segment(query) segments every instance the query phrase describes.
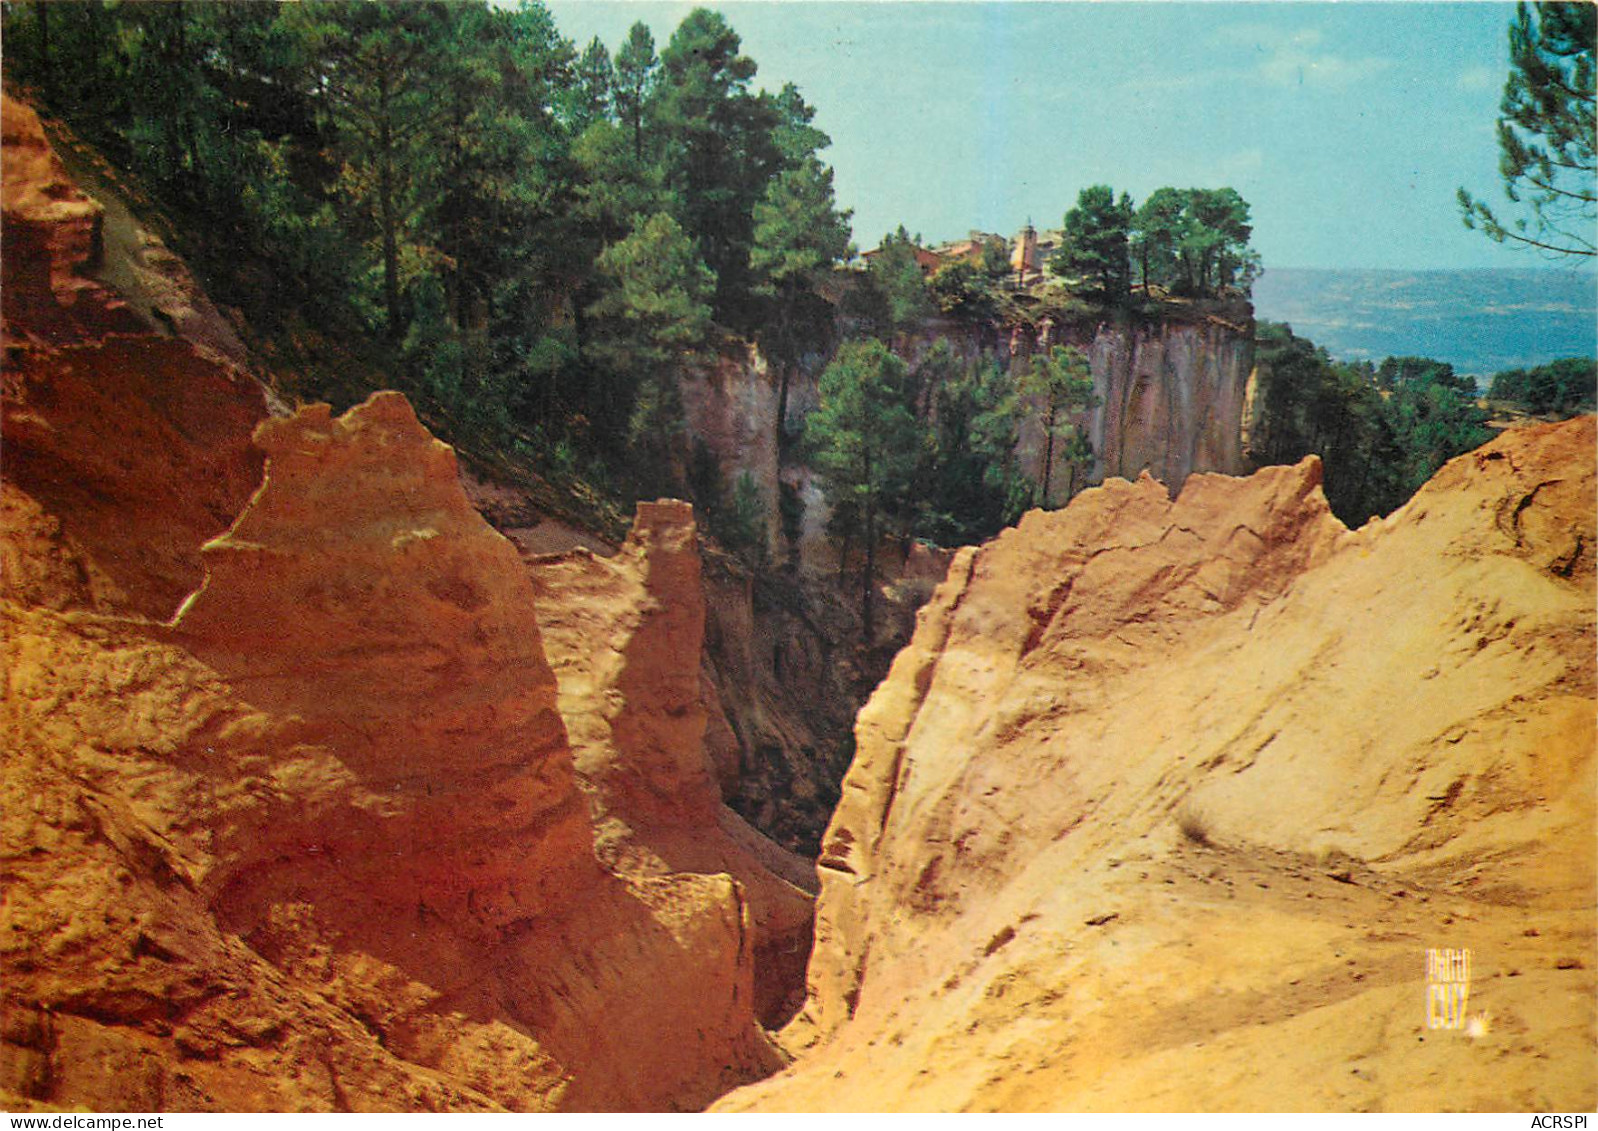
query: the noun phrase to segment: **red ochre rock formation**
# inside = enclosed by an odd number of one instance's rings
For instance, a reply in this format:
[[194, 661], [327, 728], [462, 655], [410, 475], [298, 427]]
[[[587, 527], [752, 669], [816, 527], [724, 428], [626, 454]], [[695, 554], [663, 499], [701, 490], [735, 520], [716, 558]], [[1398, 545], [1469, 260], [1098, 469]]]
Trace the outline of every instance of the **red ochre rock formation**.
[[707, 695], [700, 664], [707, 611], [693, 510], [686, 502], [640, 503], [632, 531], [616, 555], [606, 558], [584, 549], [532, 559], [540, 625], [560, 686], [560, 710], [570, 733], [578, 775], [592, 796], [599, 859], [628, 874], [655, 875], [679, 871], [727, 873], [737, 879], [748, 905], [753, 932], [757, 1004], [762, 1020], [787, 1021], [799, 1002], [788, 997], [801, 986], [812, 921], [813, 865], [769, 842], [723, 804], [706, 740]]
[[[0, 925], [0, 1091], [8, 1104], [130, 1110], [694, 1108], [778, 1063], [755, 1018], [755, 951], [809, 914], [809, 896], [760, 867], [793, 865], [703, 799], [690, 775], [636, 811], [680, 840], [709, 839], [721, 848], [683, 863], [595, 855], [594, 814], [612, 840], [629, 810], [577, 776], [529, 578], [515, 548], [488, 527], [463, 494], [453, 452], [427, 434], [401, 396], [382, 393], [336, 420], [323, 405], [269, 421], [261, 388], [212, 351], [148, 331], [116, 292], [81, 275], [94, 264], [101, 210], [71, 188], [30, 110], [5, 102], [5, 481], [0, 491], [6, 653], [0, 834], [6, 865], [6, 913]], [[636, 698], [627, 733], [651, 733], [650, 710], [673, 708], [676, 684], [700, 678], [696, 642], [678, 674], [678, 633], [645, 630], [617, 689]], [[671, 546], [640, 546], [631, 563], [647, 578], [696, 577], [691, 525]]]
[[[261, 386], [230, 364], [185, 340], [153, 334], [117, 294], [82, 274], [98, 262], [102, 208], [72, 186], [31, 109], [7, 97], [0, 115], [3, 126], [3, 347], [4, 502], [8, 542], [21, 534], [9, 518], [42, 509], [62, 534], [61, 547], [73, 569], [29, 576], [32, 599], [51, 605], [128, 612], [165, 619], [201, 581], [198, 546], [227, 528], [261, 478], [261, 455], [250, 447], [250, 433], [268, 411]], [[8, 578], [21, 580], [9, 545], [5, 552]], [[37, 588], [49, 580], [50, 595]]]
[[[320, 405], [260, 426], [266, 479], [232, 529], [205, 545], [206, 580], [170, 624], [5, 602], [9, 641], [4, 826], [8, 904], [0, 945], [6, 988], [0, 1084], [28, 1102], [126, 1109], [563, 1109], [696, 1107], [777, 1063], [753, 1015], [755, 913], [730, 876], [670, 867], [602, 866], [543, 648], [531, 583], [515, 550], [468, 505], [450, 451], [421, 428], [404, 399], [389, 392], [335, 420]], [[18, 555], [49, 542], [49, 521], [35, 515]], [[62, 568], [60, 549], [35, 570]], [[759, 878], [751, 847], [742, 876]]]
[[111, 322], [101, 329], [138, 330], [142, 325], [118, 302], [112, 308], [105, 290], [85, 276], [84, 269], [98, 265], [102, 254], [102, 207], [77, 190], [48, 141], [33, 109], [5, 95], [0, 98], [0, 208], [4, 224], [3, 291], [7, 313], [27, 314], [34, 323], [49, 331], [65, 320], [81, 294], [88, 291], [89, 299], [80, 315]]
[[[857, 721], [858, 753], [824, 844], [808, 1003], [783, 1040], [802, 1055], [786, 1072], [724, 1098], [725, 1109], [1586, 1110], [1598, 1102], [1594, 1049], [1594, 420], [1513, 430], [1451, 463], [1396, 514], [1349, 533], [1327, 512], [1314, 459], [1240, 480], [1196, 474], [1173, 503], [1159, 483], [1113, 481], [957, 557], [903, 653]], [[1464, 1028], [1432, 1028], [1427, 949], [1471, 949], [1472, 973]]]

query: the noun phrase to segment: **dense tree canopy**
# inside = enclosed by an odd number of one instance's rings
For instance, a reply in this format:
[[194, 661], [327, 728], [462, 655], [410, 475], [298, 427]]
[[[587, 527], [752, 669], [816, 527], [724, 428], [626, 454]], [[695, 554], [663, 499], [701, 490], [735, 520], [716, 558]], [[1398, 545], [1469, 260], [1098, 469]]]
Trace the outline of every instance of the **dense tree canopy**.
[[1186, 297], [1216, 297], [1237, 290], [1246, 295], [1261, 271], [1259, 256], [1250, 246], [1252, 227], [1249, 204], [1232, 188], [1198, 189], [1157, 188], [1138, 208], [1124, 192], [1118, 199], [1110, 186], [1098, 185], [1082, 190], [1076, 204], [1065, 216], [1062, 247], [1049, 262], [1050, 272], [1073, 282], [1079, 292], [1101, 303], [1118, 304], [1126, 298], [1134, 277], [1147, 295], [1155, 288]]
[[901, 523], [907, 514], [921, 436], [907, 364], [875, 338], [846, 342], [820, 376], [820, 406], [806, 419], [805, 438], [813, 462], [829, 488], [829, 497], [857, 526], [866, 554], [861, 596], [861, 618], [867, 640], [871, 638], [877, 544], [886, 523]]
[[1591, 358], [1566, 358], [1528, 369], [1517, 368], [1495, 374], [1487, 396], [1529, 413], [1565, 416], [1592, 411], [1598, 403], [1598, 360]]
[[1586, 257], [1598, 255], [1595, 232], [1598, 221], [1598, 161], [1595, 157], [1595, 132], [1598, 128], [1598, 89], [1595, 85], [1594, 50], [1598, 40], [1598, 7], [1585, 1], [1520, 3], [1509, 30], [1510, 72], [1505, 84], [1498, 127], [1501, 173], [1505, 194], [1521, 215], [1501, 220], [1490, 206], [1461, 187], [1458, 194], [1464, 224], [1495, 240], [1538, 248], [1551, 253]]
[[1133, 262], [1145, 293], [1156, 285], [1178, 295], [1213, 296], [1234, 288], [1247, 293], [1260, 270], [1258, 255], [1249, 247], [1252, 231], [1249, 206], [1233, 188], [1177, 190], [1169, 187], [1156, 190], [1134, 214], [1130, 238]]
[[1256, 359], [1261, 381], [1249, 440], [1256, 463], [1267, 464], [1292, 463], [1310, 453], [1320, 454], [1325, 466], [1325, 492], [1332, 509], [1344, 522], [1356, 527], [1372, 516], [1386, 515], [1407, 500], [1444, 462], [1485, 442], [1493, 434], [1486, 426], [1487, 414], [1478, 407], [1473, 382], [1454, 373], [1450, 365], [1422, 358], [1389, 358], [1379, 367], [1334, 362], [1323, 351], [1282, 324], [1262, 322], [1257, 327]]
[[1094, 185], [1080, 191], [1076, 205], [1065, 213], [1062, 247], [1049, 262], [1050, 270], [1057, 275], [1081, 281], [1085, 291], [1103, 303], [1120, 303], [1128, 294], [1130, 274], [1129, 238], [1133, 209], [1130, 197], [1123, 193], [1118, 200], [1108, 185]]
[[[283, 326], [298, 344], [308, 326], [368, 355], [371, 365], [493, 443], [578, 441], [601, 453], [671, 405], [661, 398], [661, 350], [678, 350], [678, 330], [703, 343], [725, 330], [756, 337], [785, 368], [830, 308], [817, 294], [848, 251], [848, 218], [835, 207], [831, 172], [818, 156], [828, 142], [796, 87], [771, 94], [753, 88], [756, 68], [723, 16], [694, 10], [658, 54], [647, 26], [638, 22], [613, 52], [598, 38], [577, 51], [540, 4], [395, 3], [313, 0], [300, 4], [82, 2], [5, 5], [8, 77], [30, 84], [52, 110], [137, 173], [190, 232], [209, 236], [187, 248], [223, 300], [242, 306], [257, 327]], [[664, 255], [647, 278], [641, 253]]]

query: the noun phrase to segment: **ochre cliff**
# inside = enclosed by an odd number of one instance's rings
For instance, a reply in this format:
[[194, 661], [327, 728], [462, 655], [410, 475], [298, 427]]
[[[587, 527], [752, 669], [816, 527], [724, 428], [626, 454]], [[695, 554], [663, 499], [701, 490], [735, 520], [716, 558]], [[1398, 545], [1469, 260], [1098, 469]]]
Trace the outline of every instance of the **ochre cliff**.
[[2, 502], [9, 529], [44, 522], [61, 533], [61, 546], [79, 580], [46, 592], [32, 584], [14, 557], [5, 558], [7, 581], [58, 607], [84, 607], [168, 617], [202, 578], [198, 547], [225, 529], [260, 480], [261, 459], [248, 440], [268, 409], [260, 386], [226, 360], [187, 341], [154, 333], [115, 292], [86, 274], [102, 264], [102, 207], [76, 190], [46, 140], [33, 110], [8, 97], [3, 101], [3, 265], [5, 459]]
[[[30, 112], [6, 103], [6, 243], [3, 533], [4, 745], [0, 824], [7, 901], [0, 929], [0, 1095], [6, 1105], [124, 1110], [529, 1110], [694, 1108], [780, 1063], [756, 1019], [756, 970], [774, 1018], [797, 981], [813, 876], [719, 808], [694, 760], [693, 720], [674, 715], [700, 684], [692, 521], [672, 506], [651, 509], [611, 572], [612, 596], [584, 653], [601, 670], [587, 678], [616, 737], [590, 726], [579, 701], [568, 728], [532, 581], [515, 547], [486, 524], [464, 495], [454, 453], [425, 431], [402, 396], [383, 392], [337, 419], [323, 405], [269, 420], [261, 387], [213, 350], [150, 330], [115, 291], [88, 277], [101, 212], [64, 180]], [[564, 639], [553, 602], [548, 640]]]
[[[1240, 480], [1194, 475], [1174, 503], [1154, 480], [1113, 481], [959, 556], [857, 726], [858, 752], [825, 842], [808, 1004], [783, 1037], [802, 1056], [785, 1073], [723, 1099], [726, 1109], [1590, 1109], [1598, 1099], [1594, 1057], [1594, 420], [1515, 430], [1451, 464], [1394, 516], [1349, 533], [1327, 512], [1314, 459]], [[1471, 950], [1466, 1027], [1430, 1027], [1427, 949]]]
[[[1195, 302], [1169, 300], [1154, 314], [1056, 325], [1052, 318], [1044, 318], [1039, 328], [1014, 327], [1008, 337], [1008, 357], [1022, 361], [1057, 344], [1079, 348], [1088, 360], [1097, 404], [1079, 417], [1094, 452], [1094, 462], [1078, 482], [1072, 483], [1067, 470], [1051, 478], [1050, 503], [1064, 503], [1072, 490], [1113, 478], [1137, 479], [1144, 471], [1176, 491], [1193, 472], [1242, 473], [1248, 468], [1242, 444], [1246, 395], [1254, 357], [1252, 309], [1242, 300]], [[1023, 466], [1041, 482], [1044, 444], [1039, 419], [1024, 423], [1020, 440]]]
[[1253, 356], [1252, 323], [1235, 324], [1212, 317], [1099, 330], [1086, 347], [1100, 404], [1090, 415], [1089, 432], [1097, 459], [1093, 483], [1112, 477], [1135, 479], [1145, 470], [1175, 490], [1194, 472], [1242, 473], [1246, 469], [1241, 442], [1245, 394]]
[[706, 739], [707, 720], [719, 701], [701, 671], [706, 605], [693, 509], [686, 503], [664, 500], [639, 506], [634, 528], [619, 552], [606, 559], [584, 549], [532, 559], [540, 623], [560, 687], [560, 710], [571, 735], [578, 773], [591, 796], [599, 858], [613, 869], [632, 875], [662, 875], [680, 871], [724, 873], [736, 879], [747, 906], [755, 953], [755, 986], [759, 1016], [773, 1025], [787, 1020], [796, 1010], [811, 931], [815, 866], [768, 841], [724, 804]]
[[[775, 1063], [752, 1013], [755, 925], [739, 886], [725, 873], [602, 865], [542, 643], [531, 583], [514, 549], [468, 506], [450, 452], [425, 432], [398, 394], [381, 394], [336, 421], [320, 406], [260, 428], [267, 478], [232, 529], [206, 546], [207, 580], [171, 624], [5, 604], [8, 626], [5, 840], [9, 899], [0, 950], [7, 980], [3, 1086], [38, 1101], [131, 1109], [691, 1108]], [[777, 886], [751, 859], [744, 873]]]

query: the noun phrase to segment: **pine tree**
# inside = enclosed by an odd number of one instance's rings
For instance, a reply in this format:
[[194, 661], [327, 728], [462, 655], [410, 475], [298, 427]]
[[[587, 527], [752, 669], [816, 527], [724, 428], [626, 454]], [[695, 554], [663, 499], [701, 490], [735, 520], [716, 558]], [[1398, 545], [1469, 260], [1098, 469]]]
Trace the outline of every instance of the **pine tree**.
[[1019, 383], [1020, 394], [1033, 400], [1040, 413], [1045, 445], [1043, 474], [1040, 486], [1039, 501], [1042, 506], [1049, 506], [1053, 470], [1057, 454], [1072, 470], [1066, 498], [1075, 492], [1077, 470], [1092, 459], [1092, 450], [1083, 432], [1072, 416], [1097, 404], [1087, 358], [1077, 348], [1054, 345], [1047, 356], [1036, 356]]
[[404, 317], [400, 258], [412, 220], [421, 206], [417, 173], [422, 164], [420, 152], [439, 110], [432, 94], [437, 77], [442, 28], [449, 15], [446, 5], [417, 3], [404, 5], [319, 3], [303, 5], [304, 28], [319, 69], [318, 84], [336, 132], [337, 151], [344, 165], [339, 189], [354, 210], [371, 221], [382, 274], [382, 304], [387, 335], [396, 341], [404, 331]]
[[871, 260], [866, 280], [881, 296], [885, 321], [879, 329], [880, 336], [890, 339], [894, 336], [919, 325], [934, 314], [937, 308], [916, 254], [918, 244], [901, 224], [893, 234], [883, 237], [878, 252]]
[[857, 516], [866, 556], [862, 577], [861, 614], [865, 642], [871, 643], [877, 543], [886, 522], [903, 517], [916, 470], [919, 429], [911, 407], [907, 365], [875, 339], [846, 342], [819, 379], [820, 405], [806, 420], [805, 437], [813, 462], [827, 486], [835, 509]]
[[595, 122], [608, 120], [612, 112], [614, 74], [609, 53], [601, 40], [596, 36], [584, 50], [574, 69], [574, 83], [571, 89], [569, 116], [573, 132], [580, 132]]
[[1130, 286], [1129, 234], [1133, 211], [1130, 197], [1123, 193], [1118, 202], [1110, 186], [1096, 185], [1081, 190], [1076, 205], [1065, 214], [1063, 242], [1060, 251], [1049, 261], [1050, 271], [1063, 277], [1082, 280], [1088, 292], [1104, 303], [1118, 305], [1128, 297]]
[[755, 292], [768, 300], [768, 313], [760, 336], [763, 347], [780, 372], [777, 420], [779, 438], [784, 437], [790, 376], [807, 344], [824, 342], [832, 319], [832, 308], [818, 293], [821, 284], [849, 252], [849, 213], [836, 211], [832, 171], [811, 155], [773, 180], [763, 200], [754, 206], [754, 228], [750, 262]]
[[939, 339], [918, 367], [918, 379], [929, 388], [933, 411], [929, 414], [924, 465], [917, 475], [916, 533], [944, 546], [972, 544], [988, 539], [1017, 517], [1029, 502], [1032, 486], [1019, 471], [1016, 455], [1019, 415], [1015, 383], [1009, 371], [990, 356], [963, 365], [945, 340]]
[[717, 319], [738, 330], [751, 330], [758, 314], [750, 294], [749, 257], [753, 236], [753, 210], [782, 161], [771, 136], [778, 119], [770, 98], [752, 96], [748, 86], [756, 71], [755, 62], [740, 53], [741, 40], [720, 14], [697, 8], [682, 22], [661, 54], [661, 68], [650, 107], [650, 118], [660, 132], [666, 168], [666, 185], [678, 201], [678, 220], [697, 244], [718, 281], [714, 308]]
[[647, 25], [640, 21], [631, 26], [626, 40], [616, 54], [614, 62], [614, 102], [618, 120], [628, 132], [633, 148], [634, 159], [641, 164], [644, 157], [644, 128], [645, 108], [653, 91], [659, 61], [655, 53], [654, 40]]
[[1189, 219], [1186, 213], [1188, 194], [1171, 187], [1163, 187], [1156, 190], [1135, 212], [1130, 237], [1130, 252], [1137, 265], [1139, 281], [1147, 295], [1155, 283], [1170, 289], [1180, 276], [1177, 249], [1182, 242]]
[[668, 460], [670, 439], [682, 429], [676, 379], [680, 370], [699, 355], [711, 330], [710, 297], [714, 292], [715, 277], [700, 258], [693, 242], [673, 217], [662, 213], [648, 218], [629, 236], [604, 250], [596, 266], [609, 289], [587, 310], [598, 325], [588, 347], [595, 359], [609, 366], [614, 379], [623, 382], [632, 396], [627, 435], [654, 474], [663, 474]]
[[1595, 224], [1598, 220], [1598, 162], [1595, 158], [1596, 104], [1594, 54], [1598, 30], [1598, 8], [1588, 2], [1552, 2], [1533, 5], [1521, 2], [1509, 31], [1511, 70], [1505, 84], [1498, 129], [1501, 174], [1506, 196], [1525, 213], [1507, 224], [1485, 203], [1460, 187], [1458, 197], [1464, 224], [1498, 242], [1511, 241], [1559, 255], [1596, 256]]

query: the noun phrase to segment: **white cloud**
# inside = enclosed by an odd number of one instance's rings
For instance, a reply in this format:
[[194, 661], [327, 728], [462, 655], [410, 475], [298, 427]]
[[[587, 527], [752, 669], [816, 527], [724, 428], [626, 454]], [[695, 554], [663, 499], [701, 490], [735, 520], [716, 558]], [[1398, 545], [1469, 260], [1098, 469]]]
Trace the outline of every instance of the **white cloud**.
[[1375, 78], [1395, 66], [1394, 60], [1377, 57], [1349, 58], [1329, 53], [1321, 53], [1290, 47], [1279, 51], [1259, 65], [1259, 73], [1266, 81], [1278, 86], [1312, 86], [1336, 89], [1343, 89]]
[[1314, 86], [1320, 88], [1343, 89], [1375, 78], [1396, 65], [1394, 60], [1375, 56], [1349, 57], [1323, 48], [1324, 33], [1316, 27], [1289, 30], [1262, 24], [1242, 23], [1219, 28], [1211, 37], [1212, 45], [1251, 48], [1258, 61], [1249, 68], [1247, 76], [1278, 86]]

